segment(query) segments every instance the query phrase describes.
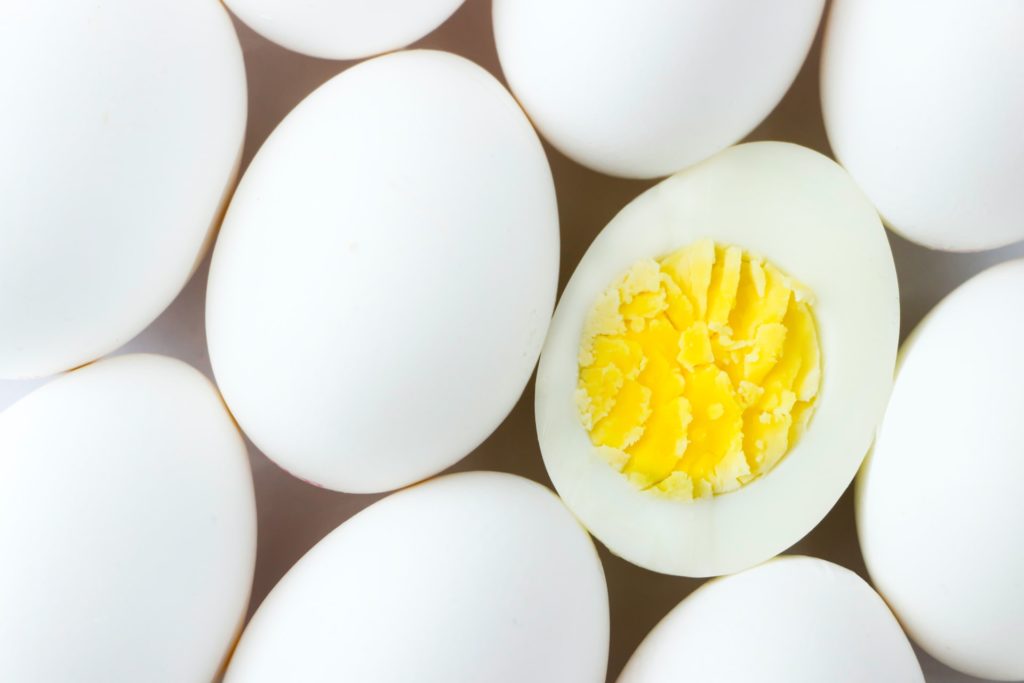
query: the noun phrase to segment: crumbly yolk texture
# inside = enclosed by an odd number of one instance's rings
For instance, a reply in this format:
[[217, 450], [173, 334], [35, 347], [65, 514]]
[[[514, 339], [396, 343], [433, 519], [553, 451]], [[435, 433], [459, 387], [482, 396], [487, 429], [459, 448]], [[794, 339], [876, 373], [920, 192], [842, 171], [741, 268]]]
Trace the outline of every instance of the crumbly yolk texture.
[[659, 259], [638, 261], [600, 296], [589, 313], [581, 342], [576, 400], [582, 423], [600, 453], [639, 487], [672, 498], [690, 500], [733, 491], [771, 470], [794, 444], [810, 420], [821, 379], [821, 357], [810, 292], [768, 262], [737, 247], [702, 240]]

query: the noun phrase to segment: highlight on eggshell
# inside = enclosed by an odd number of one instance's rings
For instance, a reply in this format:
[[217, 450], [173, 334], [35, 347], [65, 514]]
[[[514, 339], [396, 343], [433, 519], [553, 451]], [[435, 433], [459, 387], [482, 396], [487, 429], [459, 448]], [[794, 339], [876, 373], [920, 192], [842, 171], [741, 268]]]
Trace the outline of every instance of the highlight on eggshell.
[[[1024, 506], [1018, 486], [1024, 478], [1024, 396], [1019, 388], [1024, 372], [1020, 341], [1024, 336], [1024, 311], [1017, 302], [1024, 291], [1024, 261], [1016, 260], [992, 267], [959, 287], [935, 307], [902, 346], [893, 394], [874, 447], [857, 479], [856, 518], [861, 548], [871, 579], [912, 638], [933, 657], [967, 674], [997, 680], [1024, 680], [1024, 583], [1024, 544]], [[965, 471], [973, 472], [974, 485], [964, 480]]]
[[436, 29], [460, 7], [462, 0], [321, 0], [225, 0], [225, 4], [248, 26], [266, 38], [286, 48], [307, 55], [328, 59], [357, 59], [405, 47]]
[[299, 104], [268, 138], [242, 179], [226, 216], [209, 271], [206, 318], [211, 363], [223, 395], [243, 430], [265, 454], [294, 475], [331, 489], [356, 493], [396, 489], [435, 474], [464, 457], [496, 428], [520, 398], [539, 355], [555, 299], [559, 253], [558, 213], [552, 177], [542, 146], [525, 115], [505, 89], [481, 67], [449, 53], [422, 50], [395, 53], [364, 62], [331, 79]]
[[546, 468], [558, 492], [584, 525], [616, 555], [653, 571], [688, 576], [711, 576], [739, 571], [770, 558], [799, 540], [825, 516], [851, 481], [872, 440], [891, 388], [899, 328], [898, 290], [891, 252], [877, 214], [841, 168], [816, 152], [787, 143], [766, 142], [739, 145], [658, 184], [629, 203], [596, 238], [565, 288], [541, 356], [536, 385], [535, 413], [539, 441]]
[[995, 248], [1024, 239], [1024, 139], [1020, 132], [1024, 107], [1024, 3], [986, 0], [966, 4], [957, 0], [939, 0], [922, 5], [884, 0], [836, 0], [831, 6], [821, 63], [821, 89], [824, 120], [832, 150], [880, 211], [888, 226], [905, 238], [934, 249], [969, 251]]
[[617, 683], [666, 683], [686, 680], [707, 683], [790, 683], [794, 681], [841, 683], [885, 682], [890, 683], [925, 683], [912, 647], [883, 600], [855, 573], [832, 563], [811, 557], [784, 556], [740, 573], [710, 581], [685, 598], [644, 639], [622, 671]]
[[771, 112], [794, 80], [812, 44], [824, 7], [824, 0], [787, 0], [757, 4], [740, 0], [636, 0], [629, 2], [582, 0], [494, 0], [493, 25], [501, 68], [512, 90], [544, 137], [562, 153], [584, 166], [610, 175], [641, 179], [666, 176], [702, 160], [743, 138]]
[[156, 355], [129, 355], [103, 360], [54, 379], [0, 413], [0, 623], [0, 680], [7, 682], [58, 683], [69, 681], [143, 681], [153, 683], [214, 680], [224, 665], [245, 617], [256, 559], [256, 512], [252, 479], [245, 444], [210, 380], [183, 362]]
[[225, 679], [226, 683], [369, 681], [377, 683], [480, 681], [491, 683], [604, 683], [606, 674], [609, 632], [608, 596], [601, 563], [588, 535], [549, 489], [521, 477], [489, 471], [447, 475], [396, 493], [370, 506], [331, 532], [294, 565], [259, 607], [241, 638]]
[[149, 325], [177, 296], [203, 256], [233, 185], [244, 141], [247, 110], [246, 78], [240, 45], [227, 12], [214, 0], [64, 2], [4, 1], [0, 23], [0, 129], [0, 380], [40, 377], [77, 367], [115, 350]]

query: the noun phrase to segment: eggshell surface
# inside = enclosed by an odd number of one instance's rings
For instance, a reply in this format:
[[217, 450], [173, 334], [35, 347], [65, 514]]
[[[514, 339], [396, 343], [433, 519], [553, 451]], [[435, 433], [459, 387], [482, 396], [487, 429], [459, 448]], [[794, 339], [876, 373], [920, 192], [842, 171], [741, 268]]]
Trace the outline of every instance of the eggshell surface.
[[[686, 576], [712, 576], [740, 571], [772, 557], [799, 540], [825, 516], [851, 482], [873, 438], [891, 388], [899, 330], [898, 289], [892, 255], [878, 216], [847, 174], [834, 162], [811, 150], [787, 143], [759, 142], [734, 147], [660, 183], [630, 202], [597, 236], [567, 284], [556, 311], [537, 371], [535, 410], [538, 437], [545, 465], [557, 491], [586, 527], [616, 555], [653, 571]], [[704, 238], [747, 249], [779, 267], [812, 291], [821, 353], [821, 387], [810, 426], [773, 470], [735, 491], [698, 500], [672, 500], [640, 489], [599, 454], [582, 425], [574, 394], [577, 384], [580, 341], [589, 310], [605, 288], [637, 261], [661, 256]]]
[[301, 3], [290, 0], [226, 0], [227, 6], [252, 28], [265, 37], [289, 49], [312, 56], [330, 59], [355, 59], [403, 47], [430, 33], [458, 9], [463, 0], [334, 0], [305, 0]]
[[618, 679], [619, 683], [673, 683], [684, 680], [705, 683], [821, 683], [862, 683], [870, 680], [891, 683], [924, 683], [924, 678], [909, 642], [884, 602], [860, 577], [844, 568], [817, 558], [787, 556], [735, 575], [711, 581], [686, 598], [656, 626], [638, 648]]
[[627, 3], [609, 0], [495, 0], [492, 10], [498, 55], [509, 85], [544, 137], [567, 156], [588, 167], [615, 176], [645, 178], [668, 175], [705, 158], [742, 138], [772, 110], [793, 81], [812, 43], [824, 4], [823, 0], [788, 0], [770, 3], [752, 3], [741, 0], [641, 0]]
[[0, 631], [0, 680], [39, 683], [75, 681], [207, 683], [217, 675], [244, 619], [255, 565], [256, 523], [253, 487], [245, 446], [212, 384], [185, 363], [160, 356], [130, 355], [102, 361], [51, 381], [0, 414]]
[[1019, 341], [1024, 337], [1024, 312], [1016, 302], [1024, 287], [1024, 261], [1016, 260], [991, 268], [962, 285], [931, 312], [903, 346], [893, 395], [874, 448], [857, 480], [857, 523], [862, 550], [872, 580], [913, 639], [938, 660], [972, 675], [999, 680], [1024, 680], [1024, 585], [1020, 582], [1024, 572], [1024, 509], [1018, 485], [1024, 477], [1024, 396], [1019, 389], [1024, 373]]
[[518, 400], [537, 360], [555, 298], [559, 245], [557, 209], [551, 175], [541, 145], [523, 113], [496, 80], [473, 63], [445, 52], [413, 51], [383, 56], [349, 69], [314, 92], [291, 113], [265, 143], [242, 180], [224, 222], [210, 269], [206, 316], [211, 362], [225, 399], [242, 428], [269, 457], [299, 477], [336, 490], [364, 492], [396, 488], [435, 474], [464, 456], [492, 432]]
[[447, 683], [451, 681], [597, 683], [605, 681], [609, 628], [607, 593], [601, 565], [589, 537], [549, 490], [528, 480], [506, 474], [478, 472], [446, 476], [397, 493], [360, 512], [324, 538], [289, 571], [259, 608], [242, 637], [226, 677], [226, 683], [256, 683], [287, 680]]
[[1024, 4], [1003, 0], [986, 0], [970, 3], [946, 0], [922, 4], [882, 0], [838, 0], [831, 9], [821, 67], [823, 114], [833, 151], [876, 205], [888, 225], [906, 238], [935, 249], [974, 250], [999, 247], [1024, 238], [1024, 137], [1020, 133], [1024, 112]]
[[238, 40], [226, 11], [214, 0], [183, 0], [155, 3], [120, 0], [63, 3], [14, 0], [4, 3], [0, 32], [0, 77], [0, 189], [0, 379], [43, 376], [81, 365], [117, 348], [146, 327], [176, 297], [200, 259], [235, 176], [243, 142], [247, 108], [245, 72]]

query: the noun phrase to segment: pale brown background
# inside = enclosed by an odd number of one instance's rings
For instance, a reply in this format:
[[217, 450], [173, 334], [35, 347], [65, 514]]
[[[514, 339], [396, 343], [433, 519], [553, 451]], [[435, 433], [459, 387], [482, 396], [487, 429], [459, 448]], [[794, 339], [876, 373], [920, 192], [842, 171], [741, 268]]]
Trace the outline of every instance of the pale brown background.
[[[259, 515], [259, 550], [251, 610], [255, 609], [289, 567], [331, 529], [382, 496], [340, 494], [318, 489], [286, 475], [250, 444]], [[242, 169], [275, 126], [305, 95], [353, 63], [313, 59], [292, 53], [267, 41], [236, 21], [245, 56], [249, 85], [249, 126]], [[609, 678], [612, 682], [644, 635], [701, 581], [652, 574], [614, 557], [599, 546], [609, 587], [612, 623]], [[584, 169], [546, 146], [558, 193], [562, 236], [561, 282], [562, 286], [595, 235], [621, 207], [654, 182], [620, 181]], [[904, 336], [943, 295], [987, 265], [1024, 255], [1024, 244], [975, 255], [935, 253], [890, 235], [900, 280]], [[203, 328], [203, 308], [208, 259], [173, 305], [144, 332], [118, 352], [151, 351], [181, 357], [211, 376]], [[500, 428], [452, 471], [481, 469], [513, 472], [549, 485], [536, 442], [532, 409], [533, 383]], [[820, 36], [792, 89], [767, 120], [747, 137], [752, 140], [771, 139], [795, 142], [829, 154], [817, 97]], [[472, 59], [502, 79], [492, 37], [489, 0], [469, 0], [446, 24], [415, 46], [449, 50]], [[865, 575], [854, 529], [851, 492], [847, 491], [831, 514], [791, 551], [829, 559]], [[929, 683], [948, 683], [978, 680], [957, 674], [922, 654], [921, 661]], [[0, 410], [43, 382], [0, 382]]]

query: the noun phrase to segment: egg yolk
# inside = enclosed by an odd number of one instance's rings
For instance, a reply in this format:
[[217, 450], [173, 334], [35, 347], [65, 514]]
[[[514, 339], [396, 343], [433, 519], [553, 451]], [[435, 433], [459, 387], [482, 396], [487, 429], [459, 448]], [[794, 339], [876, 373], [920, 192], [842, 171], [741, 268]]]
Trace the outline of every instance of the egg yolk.
[[810, 420], [821, 378], [821, 358], [810, 292], [769, 263], [738, 248], [702, 240], [659, 259], [639, 260], [601, 295], [589, 313], [581, 342], [576, 400], [582, 423], [597, 451], [639, 487], [675, 499], [690, 500], [733, 491], [772, 469], [794, 444]]

